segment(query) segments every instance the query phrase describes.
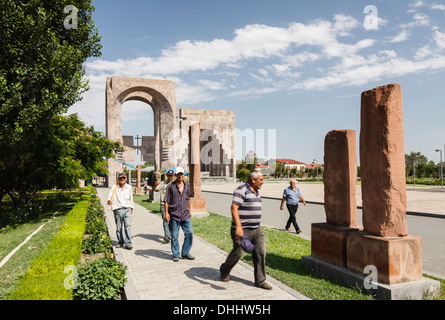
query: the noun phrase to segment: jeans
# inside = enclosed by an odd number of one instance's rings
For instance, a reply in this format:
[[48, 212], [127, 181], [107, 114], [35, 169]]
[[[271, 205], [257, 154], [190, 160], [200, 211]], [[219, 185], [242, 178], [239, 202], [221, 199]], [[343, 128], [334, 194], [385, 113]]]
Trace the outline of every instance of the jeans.
[[168, 223], [165, 219], [165, 209], [164, 204], [162, 201], [160, 204], [160, 210], [163, 222], [164, 236], [164, 237], [169, 238], [171, 238], [171, 234], [169, 226], [169, 221]]
[[193, 232], [191, 218], [183, 221], [178, 221], [171, 218], [169, 224], [170, 229], [172, 238], [171, 239], [171, 247], [173, 258], [179, 258], [180, 253], [179, 248], [179, 240], [178, 242], [179, 234], [179, 230], [181, 226], [184, 233], [184, 241], [181, 252], [181, 256], [187, 256], [189, 253], [193, 243]]
[[[265, 235], [261, 227], [252, 229], [248, 228], [243, 228], [244, 234], [249, 240], [253, 243], [255, 247], [252, 253], [252, 257], [254, 266], [254, 271], [255, 285], [262, 285], [266, 280], [265, 262], [266, 252], [266, 248]], [[244, 252], [241, 246], [241, 238], [238, 238], [235, 234], [236, 229], [231, 227], [231, 235], [233, 243], [233, 248], [227, 257], [225, 262], [220, 266], [221, 277], [228, 276], [233, 267], [237, 264], [239, 260], [242, 256]]]
[[119, 244], [127, 246], [128, 245], [132, 245], [131, 238], [131, 209], [129, 208], [119, 208], [121, 209], [114, 210], [114, 214], [116, 226], [116, 233]]
[[296, 231], [300, 230], [296, 220], [296, 213], [298, 209], [298, 204], [294, 205], [290, 205], [288, 204], [286, 205], [289, 212], [289, 218], [286, 224], [286, 229], [290, 227], [291, 223], [292, 223]]

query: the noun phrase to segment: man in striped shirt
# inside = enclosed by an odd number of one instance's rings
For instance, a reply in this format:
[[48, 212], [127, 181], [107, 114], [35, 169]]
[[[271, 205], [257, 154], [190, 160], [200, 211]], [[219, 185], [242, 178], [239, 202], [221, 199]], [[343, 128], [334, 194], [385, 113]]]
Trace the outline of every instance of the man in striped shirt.
[[234, 192], [231, 208], [232, 218], [231, 236], [233, 241], [233, 248], [226, 260], [220, 267], [221, 280], [225, 282], [230, 281], [229, 273], [239, 260], [243, 254], [243, 250], [241, 246], [242, 237], [245, 236], [252, 242], [255, 247], [252, 254], [254, 269], [255, 286], [269, 290], [273, 288], [266, 282], [265, 261], [266, 251], [265, 236], [260, 224], [262, 209], [262, 203], [261, 198], [258, 192], [264, 182], [264, 178], [262, 174], [257, 171], [254, 171], [250, 174], [248, 182], [238, 187]]

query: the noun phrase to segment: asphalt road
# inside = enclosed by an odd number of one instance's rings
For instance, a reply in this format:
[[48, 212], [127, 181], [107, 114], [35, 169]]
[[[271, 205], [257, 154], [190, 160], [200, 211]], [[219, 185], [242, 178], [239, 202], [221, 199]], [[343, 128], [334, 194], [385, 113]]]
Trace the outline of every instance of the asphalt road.
[[[423, 273], [438, 277], [445, 279], [445, 219], [432, 217], [414, 216], [408, 215], [407, 218], [408, 231], [410, 235], [420, 236], [422, 240]], [[297, 214], [297, 222], [302, 232], [298, 235], [309, 240], [311, 239], [311, 224], [313, 223], [326, 221], [325, 217], [324, 206], [320, 204], [309, 203], [305, 207], [301, 202]], [[284, 231], [285, 226], [289, 215], [286, 206], [281, 212], [280, 208], [280, 199], [263, 198], [263, 208], [262, 225]], [[202, 194], [207, 200], [207, 210], [219, 214], [230, 217], [230, 207], [232, 198], [231, 194], [216, 193], [203, 191]], [[361, 220], [362, 212], [359, 208], [357, 211], [358, 224], [361, 225]], [[291, 226], [291, 233], [295, 232], [293, 226]]]

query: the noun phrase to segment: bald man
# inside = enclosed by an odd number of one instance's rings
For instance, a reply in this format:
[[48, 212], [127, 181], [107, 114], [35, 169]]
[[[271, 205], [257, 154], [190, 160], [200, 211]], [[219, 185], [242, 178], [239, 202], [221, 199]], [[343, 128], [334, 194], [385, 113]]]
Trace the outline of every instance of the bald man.
[[301, 231], [296, 220], [296, 214], [298, 207], [299, 200], [301, 200], [306, 207], [306, 202], [302, 196], [300, 191], [296, 186], [296, 180], [292, 179], [290, 182], [290, 186], [283, 190], [283, 197], [281, 203], [280, 210], [283, 210], [283, 205], [286, 200], [286, 205], [289, 212], [289, 218], [286, 224], [286, 230], [290, 232], [290, 224], [292, 223], [298, 235]]

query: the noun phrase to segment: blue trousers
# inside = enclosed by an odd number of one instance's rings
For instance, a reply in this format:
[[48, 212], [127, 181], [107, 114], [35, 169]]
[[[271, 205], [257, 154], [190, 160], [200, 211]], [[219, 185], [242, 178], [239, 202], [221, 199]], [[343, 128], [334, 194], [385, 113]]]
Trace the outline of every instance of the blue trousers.
[[181, 251], [181, 256], [187, 256], [189, 253], [193, 243], [193, 232], [191, 218], [183, 221], [178, 221], [171, 218], [169, 222], [169, 226], [171, 234], [171, 247], [173, 258], [179, 258], [180, 253], [179, 246], [179, 240], [178, 242], [180, 228], [182, 228], [184, 235], [184, 242]]
[[132, 245], [131, 238], [131, 209], [129, 208], [123, 208], [115, 210], [114, 209], [114, 214], [116, 226], [116, 233], [119, 244], [127, 246], [128, 245]]

